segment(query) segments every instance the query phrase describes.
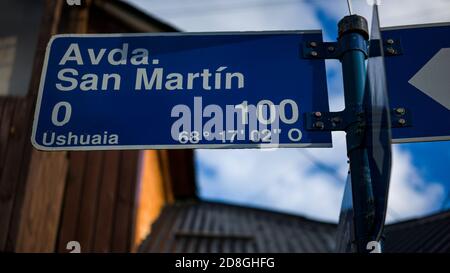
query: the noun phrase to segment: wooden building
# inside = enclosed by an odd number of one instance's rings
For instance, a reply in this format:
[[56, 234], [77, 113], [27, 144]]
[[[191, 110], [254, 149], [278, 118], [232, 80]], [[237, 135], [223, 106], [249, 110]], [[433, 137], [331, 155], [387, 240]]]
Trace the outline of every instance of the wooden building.
[[31, 146], [30, 137], [37, 92], [47, 43], [52, 35], [62, 33], [115, 33], [138, 32], [172, 32], [177, 30], [144, 13], [124, 2], [116, 0], [83, 0], [81, 6], [70, 6], [63, 0], [1, 0], [0, 5], [0, 216], [0, 251], [13, 252], [67, 252], [66, 248], [68, 241], [79, 241], [82, 252], [133, 252], [149, 232], [151, 224], [159, 214], [162, 207], [178, 199], [195, 198], [194, 168], [192, 151], [121, 151], [91, 152], [41, 152]]

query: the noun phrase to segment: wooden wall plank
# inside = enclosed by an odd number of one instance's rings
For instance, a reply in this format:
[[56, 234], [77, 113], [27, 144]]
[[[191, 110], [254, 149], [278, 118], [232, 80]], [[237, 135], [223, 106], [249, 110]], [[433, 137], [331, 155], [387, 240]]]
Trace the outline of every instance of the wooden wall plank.
[[130, 252], [131, 244], [133, 234], [132, 233], [134, 220], [135, 192], [137, 173], [138, 152], [134, 151], [123, 151], [121, 157], [122, 155], [119, 177], [119, 187], [117, 192], [116, 205], [115, 209], [116, 213], [114, 223], [112, 246], [111, 251], [114, 252]]
[[[17, 188], [21, 171], [27, 171], [27, 166], [23, 166], [22, 163], [24, 159], [24, 149], [26, 144], [26, 138], [28, 135], [28, 128], [22, 125], [27, 123], [30, 107], [29, 101], [23, 100], [16, 100], [14, 111], [10, 117], [11, 121], [8, 125], [8, 137], [6, 150], [4, 159], [0, 166], [3, 166], [0, 176], [0, 249], [6, 249], [6, 245], [13, 211]], [[2, 128], [2, 134], [6, 132], [6, 128]], [[3, 115], [4, 119], [8, 115]]]
[[40, 152], [33, 149], [29, 174], [26, 182], [27, 190], [25, 193], [24, 203], [22, 207], [21, 218], [15, 251], [18, 252], [54, 252], [56, 241], [56, 236], [58, 229], [63, 194], [64, 190], [66, 173], [68, 164], [65, 153]]
[[[26, 190], [26, 184], [28, 173], [29, 168], [31, 160], [31, 150], [32, 148], [30, 142], [29, 142], [31, 134], [31, 125], [26, 127], [26, 122], [30, 122], [27, 120], [23, 122], [19, 121], [19, 123], [13, 126], [13, 131], [18, 130], [18, 134], [24, 134], [25, 136], [22, 140], [24, 141], [23, 158], [21, 163], [22, 167], [20, 169], [15, 192], [15, 196], [12, 210], [12, 214], [10, 222], [10, 226], [7, 238], [6, 247], [6, 251], [15, 251], [17, 237], [19, 233], [19, 228], [21, 216], [22, 206], [24, 201]], [[24, 108], [25, 117], [30, 117], [32, 113], [32, 107], [34, 103], [28, 99], [23, 100], [21, 98], [19, 104], [25, 103]]]
[[73, 241], [78, 241], [80, 240], [77, 233], [77, 229], [79, 218], [80, 207], [82, 200], [82, 195], [84, 175], [86, 167], [87, 152], [71, 152], [69, 155], [70, 165], [68, 169], [68, 173], [62, 211], [57, 250], [59, 252], [67, 252], [66, 247], [68, 242]]
[[2, 118], [0, 121], [0, 175], [3, 171], [4, 167], [4, 163], [6, 159], [9, 135], [10, 135], [10, 125], [12, 121], [12, 117], [13, 115], [16, 102], [16, 100], [12, 99], [4, 99], [4, 105], [2, 113]]
[[196, 192], [195, 175], [194, 167], [193, 150], [167, 150], [166, 162], [164, 164], [168, 165], [167, 167], [170, 174], [170, 182], [172, 194], [175, 199], [195, 199], [197, 196]]
[[[6, 103], [7, 99], [3, 97], [0, 97], [0, 122], [2, 119], [3, 111], [5, 103]], [[1, 123], [0, 125], [1, 127]]]
[[95, 231], [95, 236], [93, 250], [95, 252], [109, 252], [111, 248], [111, 244], [114, 218], [114, 210], [117, 194], [118, 175], [120, 160], [120, 151], [110, 151], [108, 152], [104, 152], [104, 163], [103, 165], [101, 182], [99, 190], [99, 200], [97, 209], [98, 211], [96, 225], [92, 226]]
[[[32, 100], [35, 104], [40, 83], [40, 78], [45, 56], [47, 45], [52, 35], [56, 34], [60, 21], [62, 8], [65, 4], [65, 0], [45, 0], [45, 9], [41, 21], [41, 25], [38, 38], [38, 42], [35, 54], [33, 66], [33, 71], [27, 95], [27, 98]], [[31, 119], [32, 122], [32, 116]]]
[[138, 184], [138, 189], [136, 194], [137, 204], [134, 237], [132, 250], [136, 251], [141, 242], [147, 237], [150, 232], [152, 223], [156, 220], [160, 213], [163, 206], [167, 204], [169, 201], [167, 197], [167, 188], [164, 183], [161, 167], [158, 158], [158, 151], [154, 150], [149, 150], [141, 152], [140, 160]]
[[97, 151], [87, 152], [87, 162], [83, 184], [82, 197], [80, 207], [80, 211], [77, 234], [81, 248], [88, 252], [92, 249], [95, 232], [94, 228], [97, 215], [98, 190], [100, 182], [103, 162], [103, 152]]

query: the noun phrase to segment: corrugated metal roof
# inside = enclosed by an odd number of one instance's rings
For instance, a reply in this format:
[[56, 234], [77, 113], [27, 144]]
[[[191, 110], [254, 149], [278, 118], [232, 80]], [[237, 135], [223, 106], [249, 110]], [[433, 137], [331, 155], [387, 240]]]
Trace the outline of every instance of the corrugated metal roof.
[[188, 203], [178, 203], [164, 208], [160, 216], [153, 226], [151, 235], [143, 242], [139, 249], [140, 252], [210, 253], [225, 253], [294, 252], [332, 252], [335, 243], [334, 236], [336, 225], [313, 221], [300, 217], [250, 208], [207, 202], [192, 202]]
[[401, 222], [396, 224], [388, 225], [386, 229], [386, 242], [385, 244], [386, 252], [409, 253], [450, 253], [450, 211], [440, 213], [427, 217]]
[[[153, 224], [151, 233], [139, 248], [138, 252], [191, 253], [329, 253], [335, 251], [335, 240], [337, 225], [312, 220], [302, 217], [282, 213], [219, 203], [194, 201], [196, 202], [179, 202], [165, 207], [157, 221]], [[408, 221], [386, 226], [386, 235], [385, 252], [450, 252], [450, 211], [424, 218]]]

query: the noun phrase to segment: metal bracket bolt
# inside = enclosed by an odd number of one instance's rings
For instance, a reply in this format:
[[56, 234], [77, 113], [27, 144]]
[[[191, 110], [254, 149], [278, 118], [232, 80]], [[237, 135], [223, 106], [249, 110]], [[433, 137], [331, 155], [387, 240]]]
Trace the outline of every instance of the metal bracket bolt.
[[402, 126], [404, 126], [406, 124], [406, 120], [402, 118], [398, 120], [398, 124]]
[[318, 55], [319, 54], [315, 51], [311, 51], [310, 54], [312, 57], [317, 57]]
[[399, 128], [411, 126], [411, 119], [410, 114], [408, 110], [402, 107], [398, 107], [400, 108], [395, 108], [393, 109], [391, 117], [392, 121], [392, 127], [395, 128]]
[[314, 128], [322, 130], [325, 128], [325, 125], [322, 121], [318, 121], [314, 123]]
[[[322, 112], [318, 111], [305, 115], [306, 126], [307, 130], [314, 131], [345, 131], [347, 127], [352, 124], [357, 123], [355, 132], [360, 135], [364, 132], [366, 125], [365, 112], [361, 111], [344, 111], [338, 112]], [[411, 126], [411, 119], [409, 111], [406, 108], [401, 107], [397, 108], [391, 109], [391, 128], [402, 128]]]
[[309, 43], [309, 46], [313, 48], [317, 47], [317, 42], [313, 41]]
[[402, 108], [396, 108], [395, 111], [398, 115], [404, 115], [406, 113], [406, 109]]
[[386, 42], [388, 45], [392, 45], [396, 42], [394, 40], [390, 38], [391, 39], [387, 39]]
[[386, 49], [387, 53], [388, 53], [392, 55], [396, 54], [396, 50], [394, 48], [390, 47], [389, 47]]

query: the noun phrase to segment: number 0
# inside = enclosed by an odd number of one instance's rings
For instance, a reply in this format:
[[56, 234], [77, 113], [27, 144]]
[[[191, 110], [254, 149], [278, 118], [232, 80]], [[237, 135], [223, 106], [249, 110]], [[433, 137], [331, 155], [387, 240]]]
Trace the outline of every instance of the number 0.
[[[71, 117], [72, 110], [71, 106], [68, 102], [62, 101], [63, 102], [58, 102], [54, 107], [52, 113], [52, 123], [56, 126], [62, 126], [68, 123]], [[65, 109], [64, 117], [62, 121], [60, 121], [58, 120], [58, 116], [62, 107], [66, 108]]]

